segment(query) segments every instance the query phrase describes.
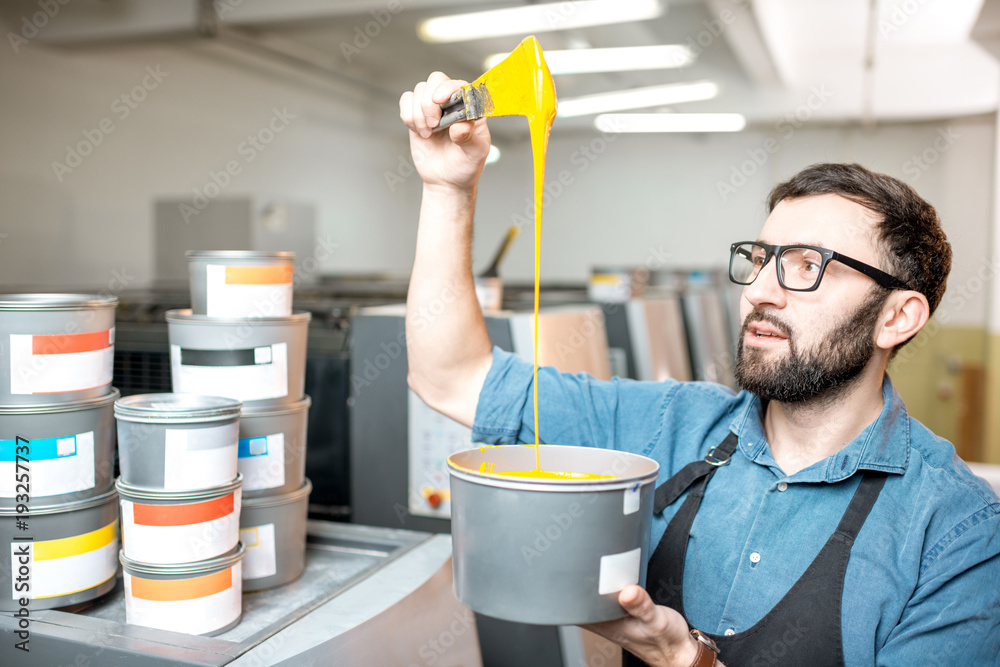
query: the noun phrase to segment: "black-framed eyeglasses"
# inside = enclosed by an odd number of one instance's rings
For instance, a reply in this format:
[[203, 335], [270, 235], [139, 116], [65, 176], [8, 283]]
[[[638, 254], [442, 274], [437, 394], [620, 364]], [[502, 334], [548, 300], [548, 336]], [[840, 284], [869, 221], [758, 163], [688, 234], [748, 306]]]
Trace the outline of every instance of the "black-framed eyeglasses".
[[732, 244], [729, 274], [731, 281], [737, 284], [748, 285], [754, 282], [760, 271], [773, 256], [777, 257], [777, 277], [782, 288], [792, 291], [813, 291], [818, 288], [827, 266], [831, 259], [840, 262], [868, 276], [884, 287], [907, 290], [911, 289], [905, 282], [872, 266], [828, 249], [806, 245], [775, 245], [747, 241]]

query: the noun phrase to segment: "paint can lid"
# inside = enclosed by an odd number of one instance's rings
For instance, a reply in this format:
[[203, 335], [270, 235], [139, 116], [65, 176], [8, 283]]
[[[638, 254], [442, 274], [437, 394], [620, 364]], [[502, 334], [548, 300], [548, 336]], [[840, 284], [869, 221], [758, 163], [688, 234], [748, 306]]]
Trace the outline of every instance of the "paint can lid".
[[233, 492], [242, 487], [243, 477], [242, 473], [237, 473], [237, 477], [230, 482], [217, 486], [203, 489], [187, 490], [168, 490], [131, 485], [124, 481], [120, 477], [116, 479], [115, 487], [124, 499], [150, 501], [154, 504], [178, 504], [220, 498]]
[[254, 327], [274, 325], [297, 324], [306, 324], [311, 320], [312, 314], [306, 311], [295, 312], [290, 315], [273, 317], [217, 317], [197, 314], [193, 314], [191, 309], [175, 309], [166, 311], [165, 318], [168, 323], [183, 323], [203, 325], [228, 326], [247, 326]]
[[210, 251], [196, 250], [188, 250], [185, 255], [188, 261], [221, 260], [229, 261], [238, 260], [285, 260], [294, 261], [295, 253], [291, 251], [259, 251], [237, 250], [214, 250]]
[[227, 420], [240, 415], [242, 404], [239, 400], [224, 397], [174, 393], [151, 393], [133, 395], [118, 399], [114, 405], [115, 416], [126, 421], [150, 423], [195, 423]]
[[88, 294], [47, 293], [19, 293], [15, 294], [0, 294], [0, 311], [40, 311], [81, 310], [97, 308], [113, 308], [117, 306], [119, 299], [115, 296], [107, 296]]
[[0, 416], [53, 414], [58, 413], [73, 412], [106, 407], [120, 398], [120, 391], [112, 386], [106, 395], [78, 401], [62, 403], [34, 404], [22, 405], [0, 405]]
[[149, 564], [133, 560], [125, 556], [122, 549], [119, 553], [119, 559], [125, 571], [131, 574], [161, 575], [167, 578], [172, 578], [182, 575], [200, 574], [227, 569], [244, 557], [245, 548], [242, 542], [237, 542], [236, 547], [226, 553], [216, 557], [200, 561], [176, 564]]

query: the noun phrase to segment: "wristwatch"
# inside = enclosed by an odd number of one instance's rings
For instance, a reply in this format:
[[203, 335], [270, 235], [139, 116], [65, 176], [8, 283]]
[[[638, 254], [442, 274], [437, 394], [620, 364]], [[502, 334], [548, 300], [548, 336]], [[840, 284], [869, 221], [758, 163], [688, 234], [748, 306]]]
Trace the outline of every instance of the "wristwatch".
[[715, 663], [720, 650], [712, 639], [697, 629], [692, 629], [690, 633], [698, 643], [698, 651], [694, 660], [690, 667], [712, 667]]

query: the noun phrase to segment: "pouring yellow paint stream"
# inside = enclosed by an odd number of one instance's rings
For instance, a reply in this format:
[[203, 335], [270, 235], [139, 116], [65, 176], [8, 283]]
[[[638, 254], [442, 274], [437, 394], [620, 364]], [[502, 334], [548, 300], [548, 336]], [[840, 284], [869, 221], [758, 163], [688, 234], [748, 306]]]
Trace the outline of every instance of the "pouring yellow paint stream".
[[534, 166], [535, 255], [534, 294], [534, 376], [533, 391], [536, 467], [531, 471], [494, 472], [491, 464], [484, 464], [480, 472], [511, 476], [550, 479], [603, 479], [611, 476], [584, 473], [543, 471], [540, 466], [538, 416], [538, 344], [541, 226], [545, 159], [550, 131], [556, 112], [556, 96], [553, 80], [545, 62], [541, 48], [535, 37], [531, 36], [523, 40], [507, 58], [467, 86], [481, 106], [476, 116], [498, 116], [521, 115], [528, 119]]

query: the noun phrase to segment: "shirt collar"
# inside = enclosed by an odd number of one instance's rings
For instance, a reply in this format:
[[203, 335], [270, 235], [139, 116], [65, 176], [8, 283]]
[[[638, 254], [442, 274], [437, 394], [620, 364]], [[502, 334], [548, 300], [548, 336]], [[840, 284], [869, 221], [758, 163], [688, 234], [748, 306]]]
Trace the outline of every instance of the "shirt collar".
[[[907, 468], [910, 446], [909, 420], [904, 403], [886, 374], [882, 383], [883, 407], [877, 418], [846, 446], [835, 454], [795, 474], [797, 481], [814, 481], [837, 482], [850, 477], [860, 469], [881, 471], [902, 474]], [[730, 430], [739, 437], [739, 450], [749, 459], [761, 465], [778, 468], [770, 452], [763, 425], [763, 406], [758, 396], [743, 391], [744, 407], [738, 411], [730, 425]]]

